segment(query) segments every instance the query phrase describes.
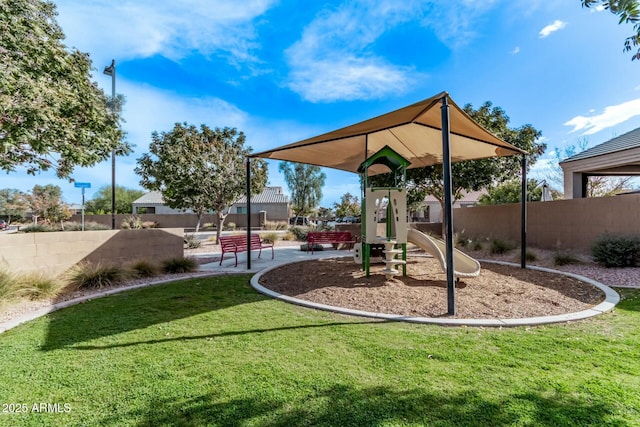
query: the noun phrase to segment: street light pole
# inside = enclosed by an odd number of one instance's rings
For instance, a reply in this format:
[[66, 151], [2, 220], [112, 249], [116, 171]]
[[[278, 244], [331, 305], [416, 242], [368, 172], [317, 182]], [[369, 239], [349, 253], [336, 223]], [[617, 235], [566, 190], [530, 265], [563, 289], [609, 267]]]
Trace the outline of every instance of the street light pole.
[[[112, 177], [111, 200], [111, 211], [112, 221], [111, 228], [114, 229], [116, 228], [115, 210], [115, 197], [116, 173], [115, 152], [115, 148], [112, 151]], [[115, 60], [112, 60], [111, 65], [104, 68], [104, 74], [112, 77], [112, 90], [111, 109], [115, 117], [116, 111], [116, 94], [115, 90], [116, 82], [116, 69]]]

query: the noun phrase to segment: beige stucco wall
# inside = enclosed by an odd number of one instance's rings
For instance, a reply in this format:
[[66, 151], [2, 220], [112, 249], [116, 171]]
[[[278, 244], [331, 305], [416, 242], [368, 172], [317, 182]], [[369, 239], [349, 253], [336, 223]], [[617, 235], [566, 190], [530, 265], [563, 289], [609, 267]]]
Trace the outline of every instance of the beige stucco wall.
[[[532, 202], [528, 204], [527, 237], [528, 245], [551, 249], [573, 249], [588, 250], [596, 239], [604, 233], [640, 235], [640, 195], [635, 195], [561, 200], [549, 202]], [[454, 209], [454, 228], [457, 233], [463, 233], [470, 236], [482, 236], [491, 237], [520, 242], [521, 207], [519, 203], [506, 205], [486, 206], [461, 209]]]
[[[152, 221], [157, 223], [159, 228], [195, 228], [197, 221], [197, 216], [194, 214], [141, 214], [137, 216], [144, 221]], [[112, 218], [110, 214], [104, 215], [85, 215], [85, 222], [95, 222], [109, 226], [111, 226]], [[233, 221], [238, 227], [242, 227], [246, 226], [246, 214], [229, 214], [225, 220], [226, 226]], [[265, 214], [255, 213], [252, 216], [252, 228], [257, 227], [265, 221]], [[205, 214], [201, 221], [201, 227], [208, 223], [217, 224], [217, 215]], [[122, 223], [126, 217], [130, 217], [132, 215], [124, 214], [118, 214], [116, 217], [116, 228], [120, 228]], [[81, 221], [81, 215], [75, 215], [69, 220], [79, 222]], [[270, 220], [267, 216], [266, 220]]]
[[157, 261], [183, 256], [183, 228], [175, 229], [123, 230], [30, 233], [22, 234], [3, 234], [0, 238], [0, 264], [7, 267], [12, 271], [22, 272], [39, 271], [52, 276], [57, 276], [81, 261], [116, 263], [125, 263], [135, 259], [142, 259]]

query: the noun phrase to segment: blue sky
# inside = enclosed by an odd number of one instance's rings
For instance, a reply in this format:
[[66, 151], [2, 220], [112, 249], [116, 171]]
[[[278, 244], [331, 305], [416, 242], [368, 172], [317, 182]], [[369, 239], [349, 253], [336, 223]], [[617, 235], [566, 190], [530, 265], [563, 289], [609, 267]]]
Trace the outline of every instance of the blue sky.
[[[201, 0], [169, 1], [147, 0], [57, 0], [58, 21], [67, 36], [66, 45], [90, 53], [95, 69], [93, 78], [110, 95], [112, 79], [101, 72], [115, 58], [117, 69], [116, 91], [126, 97], [124, 116], [128, 140], [136, 146], [134, 154], [117, 160], [117, 185], [140, 189], [134, 170], [138, 158], [147, 151], [152, 131], [169, 131], [176, 122], [242, 129], [254, 151], [262, 151], [332, 130], [405, 106], [446, 90], [460, 106], [469, 103], [477, 107], [487, 100], [507, 111], [513, 128], [529, 123], [541, 131], [549, 150], [534, 168], [534, 176], [544, 177], [556, 147], [561, 149], [587, 137], [591, 147], [640, 126], [640, 61], [631, 62], [629, 53], [622, 53], [624, 38], [633, 32], [630, 25], [618, 25], [617, 18], [607, 11], [581, 8], [581, 1], [442, 0], [308, 1], [247, 0], [243, 1]], [[81, 190], [47, 172], [31, 178], [20, 170], [2, 177], [1, 188], [17, 188], [28, 192], [35, 184], [59, 184], [68, 203], [80, 203]], [[328, 208], [346, 192], [360, 195], [357, 175], [325, 169], [327, 180], [321, 205]], [[111, 184], [111, 161], [74, 172], [73, 177], [80, 182], [91, 182], [88, 199], [99, 187]], [[287, 189], [276, 161], [270, 163], [269, 182]]]

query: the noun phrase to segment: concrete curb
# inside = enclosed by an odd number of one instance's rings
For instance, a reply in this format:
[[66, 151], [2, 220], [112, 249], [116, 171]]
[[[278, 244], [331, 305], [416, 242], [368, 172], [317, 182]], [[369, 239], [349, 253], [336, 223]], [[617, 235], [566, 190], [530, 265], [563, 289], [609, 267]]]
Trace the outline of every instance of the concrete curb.
[[[597, 287], [605, 293], [605, 301], [587, 310], [559, 315], [512, 319], [459, 319], [418, 317], [370, 312], [327, 305], [303, 300], [280, 294], [266, 288], [259, 284], [259, 280], [262, 275], [278, 267], [274, 266], [260, 272], [252, 277], [251, 284], [257, 291], [271, 297], [301, 306], [344, 314], [386, 320], [440, 325], [445, 326], [505, 327], [528, 326], [566, 322], [585, 319], [604, 313], [613, 309], [620, 300], [619, 294], [609, 287], [594, 280], [578, 275], [545, 268], [532, 266], [527, 268], [534, 270], [544, 271], [571, 277]], [[481, 262], [498, 264], [519, 267], [519, 264], [486, 260], [478, 260]]]

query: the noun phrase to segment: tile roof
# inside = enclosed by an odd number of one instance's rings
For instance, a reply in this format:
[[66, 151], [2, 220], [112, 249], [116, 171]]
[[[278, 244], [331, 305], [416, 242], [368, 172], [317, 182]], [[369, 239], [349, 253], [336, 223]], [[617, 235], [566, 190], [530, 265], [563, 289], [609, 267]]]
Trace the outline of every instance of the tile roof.
[[562, 161], [561, 163], [569, 162], [598, 156], [640, 147], [640, 127], [631, 131], [600, 144], [586, 150]]
[[[263, 204], [276, 203], [288, 203], [288, 197], [282, 193], [282, 187], [265, 187], [262, 193], [252, 196], [251, 203], [259, 203]], [[246, 195], [238, 199], [234, 204], [246, 204]]]
[[[262, 193], [256, 195], [251, 198], [251, 203], [260, 203], [264, 204], [269, 203], [288, 203], [288, 197], [282, 193], [282, 187], [265, 187]], [[150, 191], [132, 203], [137, 205], [142, 204], [147, 205], [164, 205], [165, 203], [160, 192], [156, 191]], [[236, 204], [246, 204], [246, 196], [243, 196], [234, 203]]]

